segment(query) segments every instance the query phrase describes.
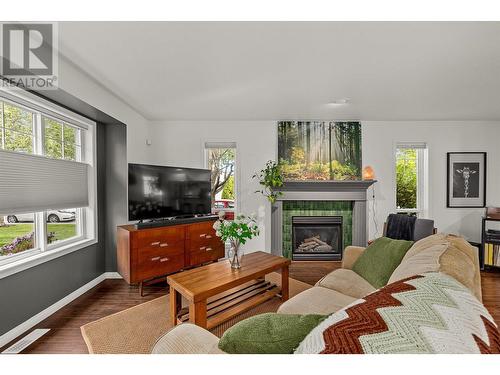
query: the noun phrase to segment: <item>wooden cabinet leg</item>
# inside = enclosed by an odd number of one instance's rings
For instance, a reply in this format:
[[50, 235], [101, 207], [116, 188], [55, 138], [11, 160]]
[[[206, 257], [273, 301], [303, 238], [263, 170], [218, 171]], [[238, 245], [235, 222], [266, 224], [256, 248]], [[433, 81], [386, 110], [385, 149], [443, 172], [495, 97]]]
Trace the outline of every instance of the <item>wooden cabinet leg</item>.
[[207, 304], [206, 300], [198, 302], [194, 303], [192, 301], [189, 306], [189, 321], [194, 324], [206, 329], [207, 327]]
[[289, 298], [289, 269], [288, 264], [281, 269], [281, 278], [282, 276], [281, 289], [282, 301], [287, 301]]
[[169, 291], [170, 312], [170, 316], [171, 322], [173, 326], [177, 325], [177, 315], [181, 307], [180, 304], [181, 300], [180, 295], [171, 285]]
[[143, 297], [143, 282], [142, 280], [139, 284], [139, 292], [141, 297]]

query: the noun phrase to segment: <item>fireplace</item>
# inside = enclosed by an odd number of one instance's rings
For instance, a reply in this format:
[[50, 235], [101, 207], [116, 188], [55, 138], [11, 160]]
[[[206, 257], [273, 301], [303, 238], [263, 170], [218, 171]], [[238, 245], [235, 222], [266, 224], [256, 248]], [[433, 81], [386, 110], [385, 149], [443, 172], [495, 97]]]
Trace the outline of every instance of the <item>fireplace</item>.
[[342, 260], [342, 255], [343, 244], [342, 235], [342, 226], [343, 220], [342, 216], [292, 216], [292, 260]]
[[[351, 245], [360, 246], [367, 246], [367, 189], [376, 181], [372, 180], [354, 181], [347, 181], [286, 181], [280, 189], [280, 194], [272, 206], [271, 213], [271, 252], [278, 256], [282, 256], [292, 259], [318, 259], [341, 260], [343, 247]], [[341, 244], [340, 249], [329, 243], [333, 250], [326, 254], [309, 254], [303, 251], [296, 252], [298, 246], [294, 246], [292, 218], [307, 217], [342, 217], [341, 223], [334, 224], [326, 223], [332, 231], [337, 231], [342, 234], [342, 238], [338, 237], [337, 241]], [[339, 229], [334, 229], [335, 225]]]

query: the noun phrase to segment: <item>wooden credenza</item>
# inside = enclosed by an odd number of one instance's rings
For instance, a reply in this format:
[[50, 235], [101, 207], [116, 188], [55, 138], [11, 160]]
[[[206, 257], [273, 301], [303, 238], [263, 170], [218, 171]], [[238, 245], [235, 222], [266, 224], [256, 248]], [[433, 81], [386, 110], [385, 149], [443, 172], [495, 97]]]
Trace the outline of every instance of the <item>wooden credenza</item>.
[[216, 236], [213, 226], [215, 220], [211, 219], [206, 221], [152, 228], [138, 229], [133, 225], [125, 225], [117, 227], [117, 259], [118, 271], [127, 283], [132, 284], [139, 283], [141, 296], [144, 282], [188, 268], [215, 261], [225, 256], [224, 243]]

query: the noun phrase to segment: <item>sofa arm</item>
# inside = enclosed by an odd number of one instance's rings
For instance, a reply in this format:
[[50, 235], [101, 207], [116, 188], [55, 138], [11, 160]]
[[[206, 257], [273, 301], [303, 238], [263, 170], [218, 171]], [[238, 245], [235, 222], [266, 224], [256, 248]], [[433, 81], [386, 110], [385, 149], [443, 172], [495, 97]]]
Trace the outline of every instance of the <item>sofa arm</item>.
[[355, 262], [365, 249], [364, 247], [354, 246], [347, 246], [344, 251], [342, 261], [342, 268], [347, 269], [351, 269]]
[[173, 328], [158, 339], [152, 350], [152, 354], [225, 354], [218, 347], [219, 338], [208, 331], [196, 325], [188, 323], [184, 323]]

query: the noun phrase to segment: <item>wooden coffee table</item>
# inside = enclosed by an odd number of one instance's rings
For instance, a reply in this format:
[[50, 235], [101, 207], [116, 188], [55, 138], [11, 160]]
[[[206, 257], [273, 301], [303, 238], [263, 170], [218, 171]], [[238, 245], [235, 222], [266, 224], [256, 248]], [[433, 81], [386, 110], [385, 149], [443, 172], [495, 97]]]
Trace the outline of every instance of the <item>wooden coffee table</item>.
[[[201, 327], [209, 329], [218, 325], [247, 310], [280, 294], [283, 301], [289, 299], [289, 270], [290, 260], [260, 251], [244, 255], [241, 268], [237, 270], [231, 269], [229, 261], [225, 260], [175, 274], [167, 277], [167, 281], [170, 287], [170, 311], [171, 321], [174, 326], [179, 323], [187, 320]], [[264, 276], [281, 268], [281, 289], [275, 285], [264, 280]], [[181, 311], [181, 294], [189, 301], [189, 308], [185, 311]]]

